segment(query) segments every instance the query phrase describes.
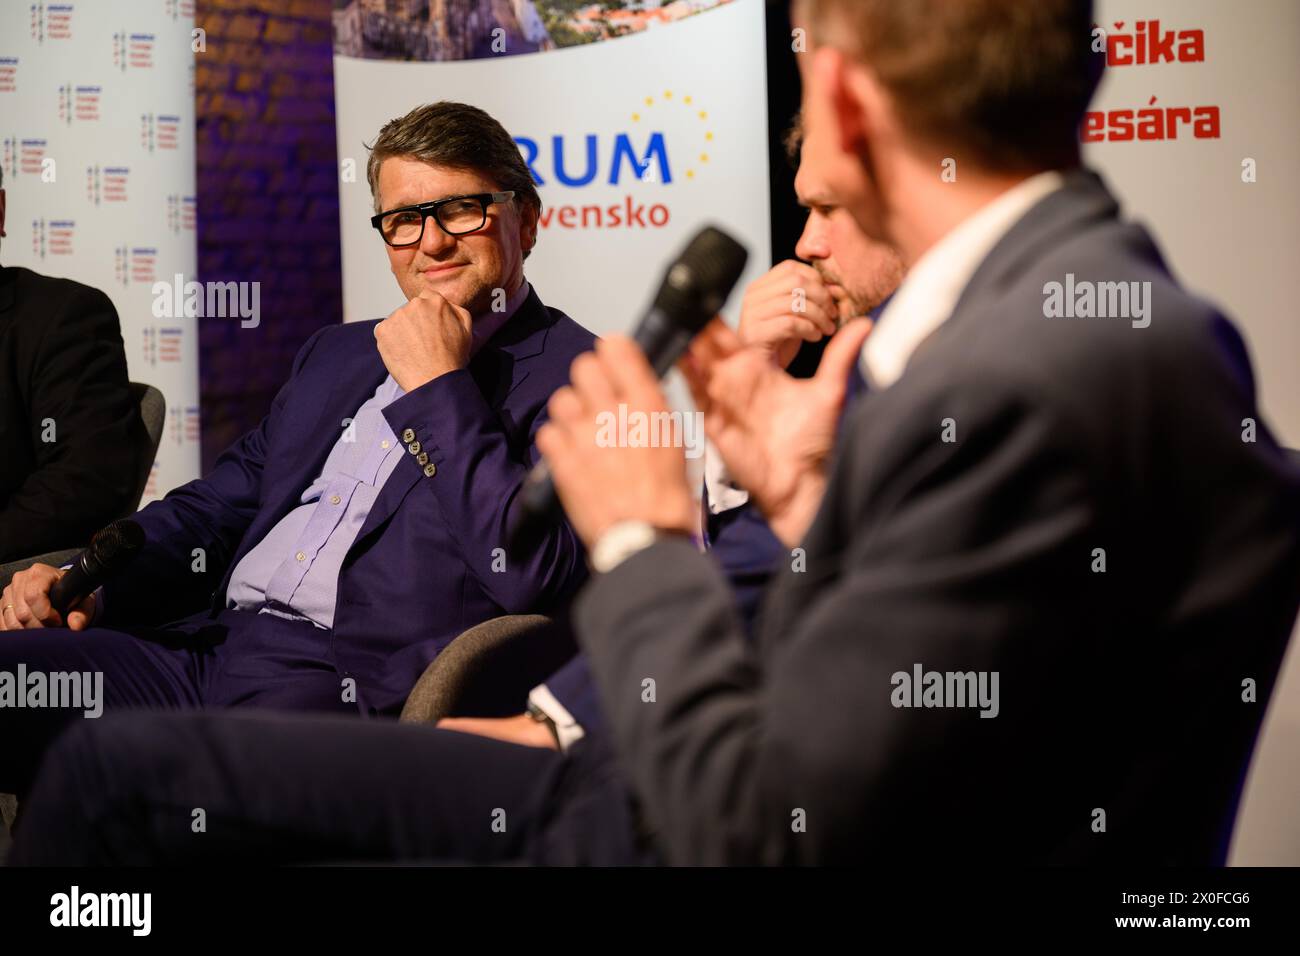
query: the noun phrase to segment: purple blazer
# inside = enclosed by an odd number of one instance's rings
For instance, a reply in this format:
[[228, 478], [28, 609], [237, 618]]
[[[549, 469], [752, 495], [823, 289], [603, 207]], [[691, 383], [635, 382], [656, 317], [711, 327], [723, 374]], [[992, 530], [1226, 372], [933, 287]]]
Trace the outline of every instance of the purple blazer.
[[[527, 561], [505, 560], [502, 552], [517, 492], [538, 455], [534, 443], [550, 394], [567, 382], [572, 359], [593, 346], [596, 336], [531, 293], [514, 317], [482, 347], [466, 368], [442, 375], [385, 407], [384, 415], [399, 438], [410, 428], [429, 458], [425, 467], [406, 454], [384, 485], [340, 570], [333, 636], [339, 669], [356, 678], [364, 702], [379, 712], [396, 713], [427, 664], [460, 632], [489, 618], [510, 613], [555, 613], [586, 577], [585, 553], [569, 525], [558, 525]], [[104, 626], [145, 626], [211, 617], [223, 607], [231, 569], [289, 511], [320, 470], [346, 421], [388, 375], [373, 340], [375, 321], [324, 327], [308, 340], [295, 359], [291, 373], [260, 425], [223, 453], [208, 476], [181, 486], [136, 514], [148, 542], [127, 573], [104, 588]], [[196, 571], [195, 549], [203, 549], [205, 568]]]

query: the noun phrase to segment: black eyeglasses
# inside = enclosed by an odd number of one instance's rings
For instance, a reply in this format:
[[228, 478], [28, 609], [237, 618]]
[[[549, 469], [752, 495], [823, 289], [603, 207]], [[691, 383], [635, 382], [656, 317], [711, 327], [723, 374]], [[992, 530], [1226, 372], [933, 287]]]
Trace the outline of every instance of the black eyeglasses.
[[403, 247], [417, 244], [421, 241], [426, 220], [432, 217], [447, 235], [458, 236], [480, 230], [486, 223], [488, 205], [510, 201], [515, 196], [514, 190], [452, 197], [420, 204], [402, 207], [377, 214], [369, 220], [389, 246]]

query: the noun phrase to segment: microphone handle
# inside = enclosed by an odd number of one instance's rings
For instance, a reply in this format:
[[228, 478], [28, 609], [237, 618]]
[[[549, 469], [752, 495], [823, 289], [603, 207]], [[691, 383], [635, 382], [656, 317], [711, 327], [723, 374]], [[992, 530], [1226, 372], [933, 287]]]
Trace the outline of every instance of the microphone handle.
[[69, 570], [52, 585], [49, 594], [49, 599], [52, 606], [62, 617], [66, 617], [67, 612], [95, 589], [95, 582], [87, 566], [88, 552], [83, 552], [73, 563]]
[[633, 340], [642, 350], [658, 378], [662, 379], [671, 369], [676, 361], [686, 350], [693, 336], [692, 332], [683, 329], [657, 308], [651, 308], [633, 333]]

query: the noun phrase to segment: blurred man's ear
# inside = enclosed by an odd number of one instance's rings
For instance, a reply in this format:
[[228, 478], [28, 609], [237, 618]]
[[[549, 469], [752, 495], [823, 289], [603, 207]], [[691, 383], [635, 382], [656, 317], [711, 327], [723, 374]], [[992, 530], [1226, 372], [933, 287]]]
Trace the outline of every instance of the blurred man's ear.
[[6, 197], [5, 190], [0, 189], [0, 237], [4, 237], [6, 234], [4, 229], [5, 219], [5, 211]]
[[867, 104], [864, 100], [866, 72], [846, 56], [843, 52], [833, 48], [824, 48], [817, 53], [815, 67], [819, 72], [820, 85], [830, 104], [829, 116], [836, 125], [836, 134], [840, 150], [856, 157], [862, 157], [866, 153], [870, 120], [866, 114]]

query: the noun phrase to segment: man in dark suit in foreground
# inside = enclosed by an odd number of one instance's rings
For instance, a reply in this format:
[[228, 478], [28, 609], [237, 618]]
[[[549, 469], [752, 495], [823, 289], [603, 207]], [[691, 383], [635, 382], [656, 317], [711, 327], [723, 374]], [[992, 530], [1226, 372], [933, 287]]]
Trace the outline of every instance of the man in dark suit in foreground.
[[[372, 149], [368, 173], [376, 214], [372, 222], [406, 302], [384, 320], [325, 327], [306, 342], [263, 423], [224, 453], [208, 476], [180, 487], [135, 515], [148, 543], [125, 572], [61, 619], [47, 598], [59, 570], [41, 565], [17, 575], [3, 596], [0, 648], [0, 792], [24, 789], [47, 742], [68, 720], [104, 709], [230, 707], [397, 716], [412, 686], [434, 656], [464, 629], [504, 613], [543, 611], [564, 602], [585, 575], [582, 547], [568, 526], [557, 526], [526, 559], [505, 561], [504, 541], [516, 494], [537, 455], [533, 443], [551, 393], [563, 383], [572, 358], [591, 347], [595, 337], [561, 312], [545, 307], [524, 276], [524, 260], [536, 241], [539, 200], [530, 174], [509, 134], [491, 116], [469, 105], [441, 102], [419, 108], [383, 127]], [[34, 705], [24, 675], [80, 675], [81, 698]]]
[[[841, 452], [828, 464], [810, 436], [826, 434], [830, 414], [811, 389], [756, 361], [720, 326], [698, 340], [686, 367], [712, 439], [784, 543], [806, 551], [806, 572], [785, 574], [762, 610], [758, 652], [747, 651], [718, 579], [673, 526], [659, 520], [682, 495], [675, 468], [634, 450], [601, 456], [588, 447], [591, 412], [607, 402], [654, 403], [658, 391], [622, 342], [574, 368], [574, 388], [557, 394], [542, 442], [568, 510], [602, 572], [580, 598], [578, 625], [633, 789], [669, 860], [715, 863], [940, 860], [1223, 862], [1242, 779], [1300, 596], [1300, 490], [1284, 456], [1259, 422], [1248, 359], [1238, 334], [1218, 312], [1177, 287], [1144, 229], [1120, 221], [1116, 202], [1096, 176], [1078, 168], [1076, 130], [1100, 69], [1088, 46], [1091, 4], [1071, 0], [890, 3], [821, 0], [803, 10], [817, 48], [802, 60], [807, 137], [803, 162], [835, 165], [834, 183], [868, 234], [894, 240], [910, 272], [861, 354], [871, 391], [851, 409]], [[623, 487], [618, 503], [590, 496], [597, 483]], [[661, 479], [638, 494], [633, 474]], [[638, 694], [653, 679], [655, 703]]]
[[[685, 366], [714, 442], [784, 544], [805, 550], [805, 570], [784, 572], [767, 596], [755, 647], [746, 642], [723, 576], [689, 541], [694, 509], [680, 449], [598, 447], [597, 413], [620, 403], [651, 413], [665, 404], [656, 379], [628, 339], [610, 339], [573, 364], [572, 386], [555, 394], [539, 443], [597, 574], [578, 599], [577, 625], [600, 689], [616, 759], [584, 740], [566, 756], [433, 730], [209, 717], [81, 725], [52, 755], [15, 848], [15, 862], [438, 858], [687, 863], [1222, 862], [1243, 775], [1298, 601], [1300, 486], [1258, 417], [1244, 344], [1222, 315], [1176, 286], [1145, 230], [1124, 222], [1103, 183], [1078, 167], [1076, 127], [1096, 82], [1089, 4], [1080, 0], [819, 0], [800, 9], [817, 47], [802, 59], [808, 142], [803, 161], [833, 166], [837, 189], [868, 233], [895, 241], [911, 271], [872, 338], [851, 324], [834, 336], [815, 379], [796, 381], [716, 325], [697, 341]], [[846, 368], [858, 348], [872, 390], [854, 404], [833, 460], [829, 460]], [[195, 838], [184, 808], [198, 806], [227, 822]], [[310, 755], [284, 777], [271, 772], [293, 753]], [[945, 158], [957, 159], [957, 180], [941, 179]], [[1077, 317], [1059, 318], [1066, 286]]]
[[[148, 438], [128, 385], [127, 366], [117, 314], [110, 300], [101, 291], [70, 280], [44, 276], [24, 268], [0, 266], [0, 564], [87, 543], [93, 532], [134, 507], [140, 457], [148, 451]], [[6, 193], [0, 187], [0, 236], [4, 236]]]

